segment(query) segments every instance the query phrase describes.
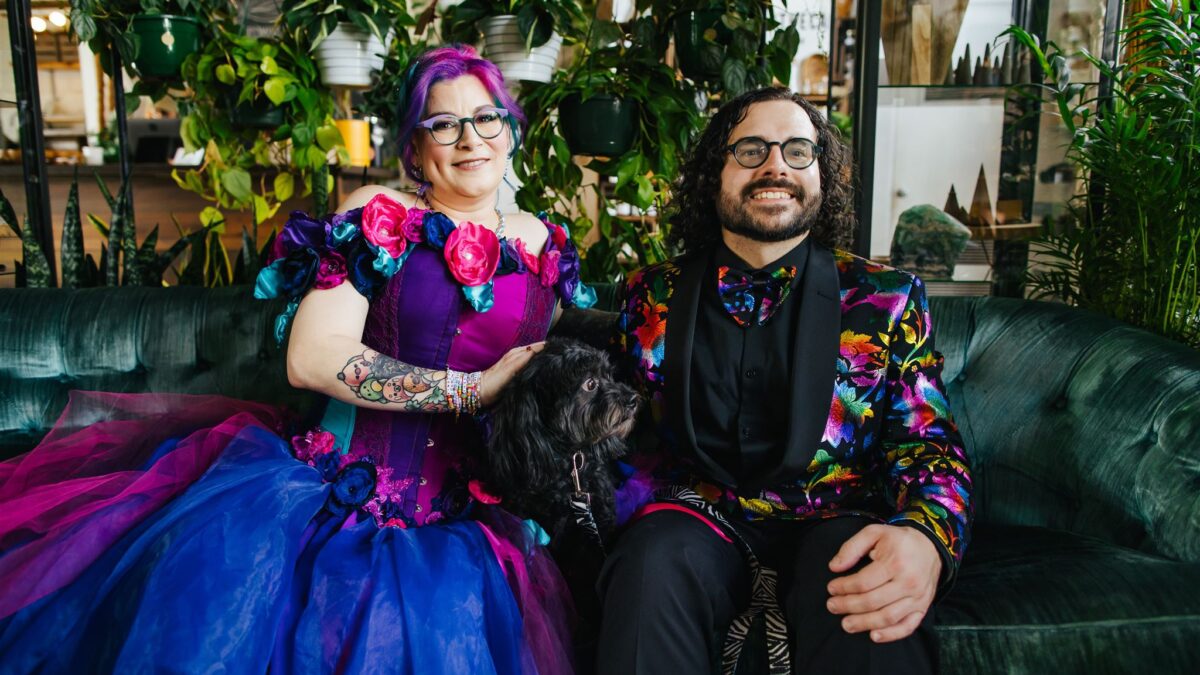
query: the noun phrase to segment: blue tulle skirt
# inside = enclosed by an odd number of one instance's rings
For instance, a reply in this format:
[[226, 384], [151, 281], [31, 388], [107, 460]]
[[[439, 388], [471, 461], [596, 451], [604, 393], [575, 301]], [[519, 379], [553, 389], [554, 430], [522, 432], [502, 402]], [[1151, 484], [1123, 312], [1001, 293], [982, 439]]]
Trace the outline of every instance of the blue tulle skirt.
[[[331, 498], [333, 484], [323, 483], [317, 470], [293, 458], [283, 438], [261, 425], [242, 425], [196, 480], [107, 544], [73, 579], [0, 620], [0, 671], [7, 673], [163, 672], [328, 673], [530, 673], [539, 670], [524, 631], [522, 609], [493, 544], [478, 521], [461, 520], [408, 529], [379, 528], [372, 519], [346, 519]], [[87, 548], [90, 531], [102, 532], [104, 518], [116, 518], [117, 510], [99, 510], [55, 535], [80, 550]], [[173, 452], [177, 439], [160, 444], [144, 461], [147, 468]], [[0, 558], [18, 555], [27, 543], [10, 541]], [[69, 564], [71, 549], [56, 555]], [[43, 569], [52, 572], [56, 562], [46, 560]]]

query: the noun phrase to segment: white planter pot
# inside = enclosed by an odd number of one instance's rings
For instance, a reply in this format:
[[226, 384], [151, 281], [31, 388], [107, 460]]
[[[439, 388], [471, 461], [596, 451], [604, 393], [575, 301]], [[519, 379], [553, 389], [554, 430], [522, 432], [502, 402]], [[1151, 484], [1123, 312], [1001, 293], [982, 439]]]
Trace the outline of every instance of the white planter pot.
[[316, 57], [322, 82], [328, 86], [340, 86], [352, 88], [368, 88], [371, 83], [371, 71], [382, 69], [386, 48], [372, 33], [362, 30], [350, 23], [340, 23], [336, 29], [317, 46]]
[[562, 36], [554, 32], [546, 43], [527, 52], [518, 28], [516, 16], [494, 16], [480, 21], [480, 27], [484, 36], [484, 55], [499, 67], [507, 81], [514, 83], [521, 80], [546, 83], [550, 81], [563, 41]]

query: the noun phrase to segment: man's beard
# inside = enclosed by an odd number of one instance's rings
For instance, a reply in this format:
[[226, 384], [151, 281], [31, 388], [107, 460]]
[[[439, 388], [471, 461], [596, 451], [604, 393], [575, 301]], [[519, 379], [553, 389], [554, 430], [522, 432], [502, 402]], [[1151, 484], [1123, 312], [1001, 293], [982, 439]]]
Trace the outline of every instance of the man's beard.
[[[716, 212], [723, 228], [752, 240], [767, 243], [790, 240], [809, 232], [819, 212], [823, 196], [819, 193], [814, 195], [808, 194], [799, 185], [785, 181], [764, 179], [750, 183], [744, 188], [739, 199], [721, 192], [716, 202]], [[744, 206], [754, 192], [763, 189], [775, 189], [792, 195], [800, 207], [791, 219], [780, 226], [776, 222], [764, 223]], [[793, 207], [789, 204], [777, 208], [779, 212]]]

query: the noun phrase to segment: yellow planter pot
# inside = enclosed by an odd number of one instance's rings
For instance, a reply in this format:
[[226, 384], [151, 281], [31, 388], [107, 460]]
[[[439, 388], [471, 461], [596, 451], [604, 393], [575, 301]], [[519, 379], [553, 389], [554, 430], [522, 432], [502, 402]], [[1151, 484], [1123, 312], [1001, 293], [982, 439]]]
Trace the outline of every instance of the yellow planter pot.
[[370, 126], [368, 122], [363, 120], [335, 120], [335, 124], [341, 134], [350, 157], [350, 166], [369, 166], [373, 155], [370, 133]]

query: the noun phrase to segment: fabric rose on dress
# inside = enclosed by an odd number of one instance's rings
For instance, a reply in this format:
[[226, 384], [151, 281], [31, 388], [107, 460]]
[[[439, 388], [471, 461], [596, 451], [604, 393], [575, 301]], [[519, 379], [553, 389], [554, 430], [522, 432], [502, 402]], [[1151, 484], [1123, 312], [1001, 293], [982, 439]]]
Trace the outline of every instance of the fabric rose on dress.
[[531, 273], [538, 274], [540, 270], [539, 260], [538, 257], [529, 252], [524, 242], [518, 239], [515, 244], [515, 248], [524, 265]]
[[377, 473], [375, 466], [367, 461], [355, 461], [340, 471], [335, 479], [331, 496], [337, 505], [353, 509], [362, 506], [370, 497], [374, 490]]
[[562, 250], [558, 263], [558, 278], [555, 285], [560, 297], [567, 299], [573, 298], [580, 282], [578, 253], [573, 245], [568, 245]]
[[567, 233], [564, 227], [551, 222], [543, 218], [543, 221], [547, 226], [550, 232], [551, 240], [556, 248], [560, 249], [564, 248], [568, 239]]
[[378, 271], [374, 265], [377, 256], [364, 239], [359, 238], [353, 240], [345, 257], [347, 264], [347, 274], [349, 279], [359, 293], [369, 300], [374, 296], [375, 291], [386, 283], [387, 277]]
[[285, 257], [294, 251], [307, 247], [316, 248], [325, 246], [327, 231], [327, 225], [324, 221], [314, 219], [303, 211], [297, 210], [291, 213], [288, 221], [275, 239], [270, 256], [271, 261]]
[[378, 194], [371, 199], [364, 208], [362, 216], [362, 228], [364, 236], [368, 241], [382, 249], [386, 250], [391, 257], [396, 258], [402, 255], [408, 243], [403, 228], [408, 213], [403, 205], [382, 194]]
[[302, 436], [293, 436], [291, 440], [293, 452], [297, 459], [310, 463], [318, 456], [331, 452], [334, 448], [335, 436], [331, 432], [324, 430], [311, 430]]
[[497, 275], [502, 275], [525, 272], [526, 268], [515, 248], [511, 240], [506, 238], [500, 241], [500, 258], [497, 270]]
[[278, 262], [279, 283], [278, 287], [280, 295], [289, 297], [303, 293], [312, 287], [320, 261], [318, 253], [310, 246], [291, 252], [284, 260]]
[[446, 216], [440, 213], [432, 211], [426, 211], [423, 217], [423, 229], [424, 239], [427, 243], [435, 248], [442, 248], [445, 244], [448, 237], [455, 228], [454, 223]]
[[333, 288], [343, 283], [348, 275], [346, 261], [341, 255], [334, 251], [329, 251], [320, 257], [320, 261], [316, 277], [315, 287], [319, 289], [326, 289]]
[[452, 274], [462, 285], [470, 287], [481, 285], [491, 280], [499, 264], [500, 252], [500, 245], [496, 234], [488, 228], [466, 221], [451, 232], [445, 242], [444, 257]]
[[552, 286], [558, 281], [559, 275], [559, 262], [561, 258], [561, 252], [552, 248], [548, 245], [540, 258], [540, 270], [539, 275], [542, 285], [546, 287]]
[[403, 234], [409, 242], [418, 243], [424, 241], [424, 231], [423, 233], [425, 211], [415, 208], [409, 208], [401, 227]]

